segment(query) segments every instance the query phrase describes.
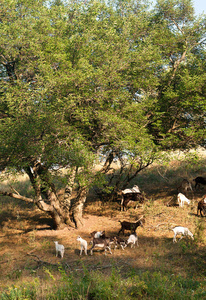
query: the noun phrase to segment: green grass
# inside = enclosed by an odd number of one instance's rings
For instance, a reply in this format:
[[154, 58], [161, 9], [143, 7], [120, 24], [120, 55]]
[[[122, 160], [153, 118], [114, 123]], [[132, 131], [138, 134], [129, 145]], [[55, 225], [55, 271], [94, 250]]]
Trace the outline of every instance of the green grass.
[[59, 270], [59, 274], [53, 275], [51, 270], [44, 269], [53, 285], [52, 287], [50, 283], [46, 284], [42, 288], [40, 280], [36, 279], [30, 283], [21, 283], [21, 285], [12, 286], [5, 289], [2, 293], [0, 297], [1, 300], [45, 299], [52, 300], [81, 299], [117, 299], [121, 300], [138, 299], [175, 299], [179, 300], [202, 299], [206, 299], [206, 282], [203, 278], [197, 281], [191, 277], [185, 278], [180, 275], [169, 274], [160, 272], [139, 271], [139, 272], [131, 268], [127, 272], [123, 278], [119, 269], [112, 268], [111, 272], [107, 277], [98, 271], [90, 272], [83, 266], [84, 271], [80, 273], [72, 272], [66, 272], [60, 265]]

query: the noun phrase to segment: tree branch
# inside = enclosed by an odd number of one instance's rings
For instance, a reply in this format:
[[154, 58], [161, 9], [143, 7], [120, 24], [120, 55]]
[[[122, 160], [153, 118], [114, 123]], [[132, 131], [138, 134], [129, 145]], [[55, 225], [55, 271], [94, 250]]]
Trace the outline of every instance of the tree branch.
[[18, 194], [10, 192], [8, 192], [0, 190], [0, 194], [2, 195], [11, 197], [17, 199], [22, 200], [29, 203], [34, 203], [34, 199], [23, 196], [21, 196], [18, 192]]

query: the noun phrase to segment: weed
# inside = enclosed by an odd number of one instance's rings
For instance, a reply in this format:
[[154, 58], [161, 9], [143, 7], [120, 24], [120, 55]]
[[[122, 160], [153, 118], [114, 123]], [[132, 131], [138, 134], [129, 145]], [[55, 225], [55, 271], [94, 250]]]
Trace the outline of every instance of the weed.
[[195, 226], [196, 224], [195, 231], [195, 241], [198, 242], [204, 242], [204, 238], [205, 236], [204, 232], [205, 228], [205, 224], [203, 220], [201, 219], [197, 219], [195, 223], [196, 223]]

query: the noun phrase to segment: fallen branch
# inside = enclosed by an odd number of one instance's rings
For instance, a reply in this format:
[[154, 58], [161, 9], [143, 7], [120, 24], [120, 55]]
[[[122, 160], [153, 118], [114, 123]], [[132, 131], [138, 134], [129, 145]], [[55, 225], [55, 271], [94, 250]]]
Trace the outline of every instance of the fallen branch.
[[38, 259], [34, 259], [39, 265], [38, 264], [37, 268], [44, 264], [45, 264], [57, 267], [60, 266], [58, 264], [54, 264], [47, 261], [45, 261], [39, 258], [37, 255], [33, 254], [27, 253], [27, 255], [32, 256], [37, 258]]

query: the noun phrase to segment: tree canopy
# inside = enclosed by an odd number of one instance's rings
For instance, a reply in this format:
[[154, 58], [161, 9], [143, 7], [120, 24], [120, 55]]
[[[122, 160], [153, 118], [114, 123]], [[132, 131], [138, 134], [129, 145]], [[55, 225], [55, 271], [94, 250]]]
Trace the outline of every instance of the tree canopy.
[[164, 150], [187, 149], [205, 145], [205, 128], [206, 106], [205, 96], [206, 68], [205, 58], [206, 22], [205, 16], [195, 16], [191, 0], [158, 0], [156, 6], [151, 9], [148, 2], [128, 0], [94, 1], [84, 1], [2, 0], [0, 6], [0, 169], [10, 168], [27, 172], [35, 190], [36, 199], [42, 199], [42, 195], [55, 193], [47, 173], [60, 167], [70, 167], [70, 179], [74, 171], [76, 180], [81, 187], [87, 187], [94, 179], [92, 171], [93, 165], [103, 154], [106, 162], [100, 173], [107, 173], [113, 160], [119, 159], [122, 167], [118, 176], [127, 168], [127, 177], [125, 185], [141, 170], [153, 162], [158, 152]]

